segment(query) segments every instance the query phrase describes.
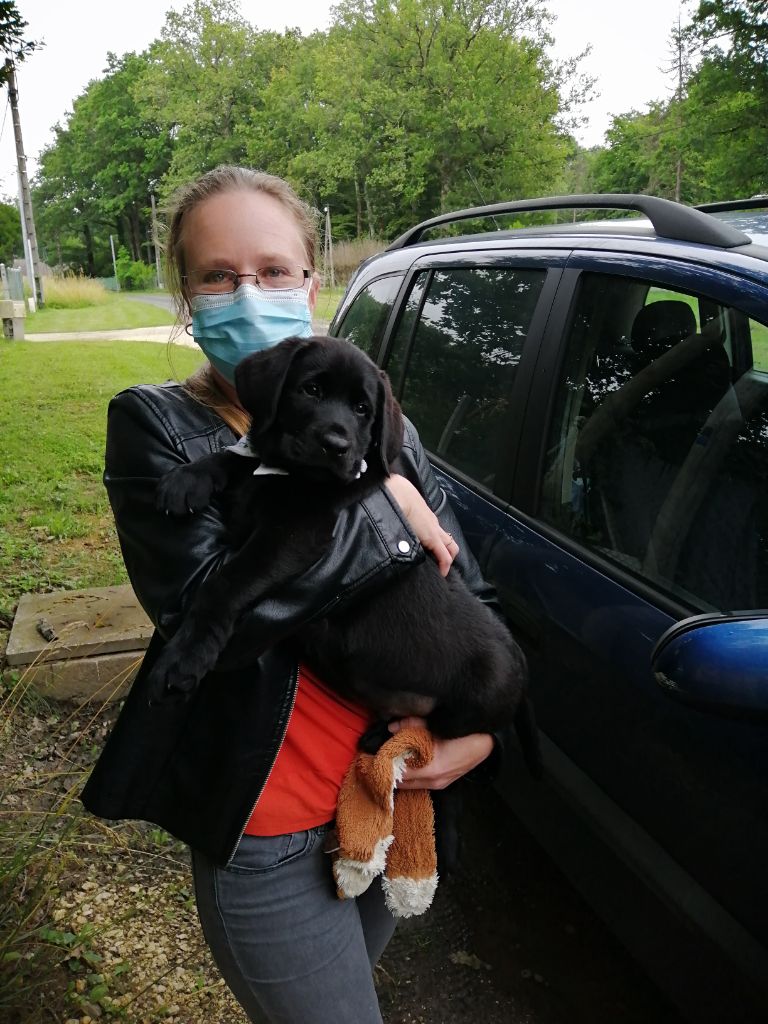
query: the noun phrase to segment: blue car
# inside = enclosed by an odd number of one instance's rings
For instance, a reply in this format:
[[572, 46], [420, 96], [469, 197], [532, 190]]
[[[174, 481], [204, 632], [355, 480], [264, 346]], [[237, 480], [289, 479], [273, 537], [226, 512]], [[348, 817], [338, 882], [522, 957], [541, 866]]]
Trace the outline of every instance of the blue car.
[[[545, 780], [537, 784], [513, 758], [499, 784], [516, 815], [691, 1022], [768, 1022], [768, 560], [768, 203], [766, 197], [696, 209], [649, 196], [595, 195], [529, 200], [459, 211], [418, 225], [358, 268], [329, 331], [359, 345], [387, 370], [405, 414], [414, 421], [484, 573], [497, 589], [511, 628], [527, 651], [545, 759]], [[578, 211], [610, 209], [609, 218], [579, 223]]]

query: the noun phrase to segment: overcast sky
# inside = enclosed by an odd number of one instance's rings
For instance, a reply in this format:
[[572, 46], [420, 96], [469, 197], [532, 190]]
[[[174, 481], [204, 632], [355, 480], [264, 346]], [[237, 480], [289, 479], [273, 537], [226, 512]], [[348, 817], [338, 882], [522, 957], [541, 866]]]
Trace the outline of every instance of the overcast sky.
[[[92, 79], [102, 77], [107, 52], [143, 51], [159, 35], [167, 10], [183, 10], [186, 0], [137, 0], [111, 5], [85, 0], [18, 0], [18, 7], [28, 26], [24, 37], [44, 41], [46, 45], [18, 69], [20, 117], [29, 178], [36, 172], [38, 153], [52, 141], [52, 125], [64, 122], [72, 103]], [[551, 33], [555, 36], [554, 55], [561, 60], [592, 46], [592, 54], [581, 64], [584, 71], [597, 79], [596, 90], [600, 95], [584, 109], [589, 121], [577, 136], [583, 145], [601, 144], [611, 114], [643, 109], [650, 100], [669, 96], [672, 83], [662, 70], [669, 61], [669, 33], [678, 16], [679, 0], [645, 0], [639, 5], [633, 0], [548, 0], [548, 8], [558, 16]], [[291, 0], [283, 6], [256, 0], [240, 0], [242, 15], [258, 29], [283, 30], [286, 26], [297, 27], [305, 34], [328, 26], [331, 3], [324, 0]], [[0, 195], [15, 196], [17, 189], [16, 161], [11, 118], [6, 102], [0, 115]], [[291, 12], [287, 18], [276, 10]]]

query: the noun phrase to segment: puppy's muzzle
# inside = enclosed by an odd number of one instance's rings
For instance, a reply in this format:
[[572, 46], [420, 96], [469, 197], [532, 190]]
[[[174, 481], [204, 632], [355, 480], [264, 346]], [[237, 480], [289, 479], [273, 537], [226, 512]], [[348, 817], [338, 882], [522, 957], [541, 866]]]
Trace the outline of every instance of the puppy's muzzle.
[[319, 438], [320, 445], [324, 453], [334, 457], [343, 457], [349, 452], [350, 446], [349, 438], [343, 432], [335, 430], [324, 431]]

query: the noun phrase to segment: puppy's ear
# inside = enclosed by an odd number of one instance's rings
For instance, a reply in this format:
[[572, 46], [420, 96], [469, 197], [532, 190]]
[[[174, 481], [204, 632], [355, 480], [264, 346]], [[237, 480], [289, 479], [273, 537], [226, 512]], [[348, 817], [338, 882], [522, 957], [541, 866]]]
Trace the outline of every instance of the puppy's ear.
[[279, 402], [287, 375], [296, 356], [312, 342], [311, 338], [291, 337], [272, 347], [247, 356], [235, 367], [235, 386], [241, 405], [253, 417], [249, 435], [256, 437], [269, 429], [275, 419]]
[[373, 447], [385, 474], [389, 474], [391, 466], [402, 450], [404, 428], [402, 415], [399, 405], [393, 396], [388, 376], [383, 371], [379, 371], [377, 394], [377, 407], [372, 432]]

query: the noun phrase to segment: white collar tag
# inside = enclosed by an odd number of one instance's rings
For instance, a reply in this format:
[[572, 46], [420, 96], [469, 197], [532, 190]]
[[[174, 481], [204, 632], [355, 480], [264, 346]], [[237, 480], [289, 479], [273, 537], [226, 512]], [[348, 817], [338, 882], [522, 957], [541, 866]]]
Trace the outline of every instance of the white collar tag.
[[[241, 456], [253, 458], [259, 458], [258, 453], [254, 452], [250, 445], [247, 434], [241, 437], [234, 445], [227, 446], [227, 450]], [[253, 472], [253, 476], [268, 475], [289, 475], [287, 470], [281, 468], [269, 466], [261, 462]]]
[[247, 434], [245, 434], [234, 444], [226, 447], [226, 449], [238, 455], [254, 458], [258, 458], [258, 455], [252, 449], [249, 442]]

